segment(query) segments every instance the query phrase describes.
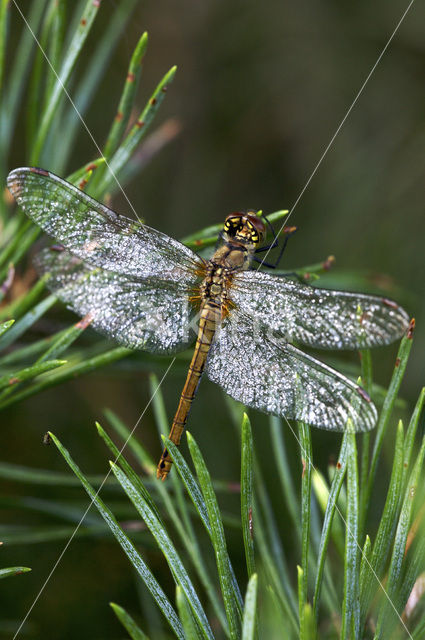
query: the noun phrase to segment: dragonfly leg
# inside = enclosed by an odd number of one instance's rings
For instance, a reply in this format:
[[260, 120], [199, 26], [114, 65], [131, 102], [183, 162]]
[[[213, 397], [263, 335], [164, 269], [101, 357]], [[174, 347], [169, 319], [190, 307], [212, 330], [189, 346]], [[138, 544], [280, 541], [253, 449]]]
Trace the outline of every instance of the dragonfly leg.
[[[277, 268], [282, 257], [288, 242], [289, 238], [292, 234], [296, 232], [297, 227], [292, 227], [286, 226], [281, 230], [285, 234], [285, 238], [282, 245], [278, 256], [274, 263], [268, 263], [254, 257], [254, 260], [262, 265], [273, 269]], [[270, 245], [261, 247], [255, 250], [255, 254], [260, 253], [265, 251], [269, 251], [279, 246], [279, 241], [277, 236], [272, 225], [265, 215], [263, 217], [267, 223], [273, 235], [273, 241]]]
[[276, 264], [269, 263], [258, 258], [254, 256], [253, 261], [258, 263], [262, 266], [273, 269], [276, 268]]
[[261, 253], [275, 248], [279, 246], [278, 240], [276, 238], [271, 244], [260, 247], [255, 250], [255, 253]]

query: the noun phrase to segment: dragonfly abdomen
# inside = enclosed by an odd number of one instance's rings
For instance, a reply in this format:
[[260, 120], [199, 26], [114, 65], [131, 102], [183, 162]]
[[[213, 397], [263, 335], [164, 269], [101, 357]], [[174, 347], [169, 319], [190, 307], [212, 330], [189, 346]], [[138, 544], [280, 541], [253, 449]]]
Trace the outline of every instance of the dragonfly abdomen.
[[[216, 331], [231, 307], [231, 303], [228, 297], [228, 293], [235, 272], [246, 269], [249, 265], [253, 254], [242, 243], [226, 242], [217, 249], [211, 261], [206, 263], [205, 276], [198, 290], [192, 298], [193, 301], [201, 301], [198, 335], [194, 352], [175, 416], [171, 428], [169, 439], [178, 446], [204, 369], [209, 351]], [[165, 447], [157, 468], [157, 477], [165, 480], [172, 466], [172, 462], [168, 452]]]
[[[222, 314], [220, 306], [213, 301], [207, 301], [202, 305], [200, 314], [198, 334], [194, 351], [186, 379], [180, 398], [178, 407], [172, 423], [169, 439], [178, 446], [180, 443], [181, 438], [205, 365], [209, 350]], [[157, 477], [165, 480], [171, 468], [172, 463], [166, 447], [163, 452], [157, 468]]]

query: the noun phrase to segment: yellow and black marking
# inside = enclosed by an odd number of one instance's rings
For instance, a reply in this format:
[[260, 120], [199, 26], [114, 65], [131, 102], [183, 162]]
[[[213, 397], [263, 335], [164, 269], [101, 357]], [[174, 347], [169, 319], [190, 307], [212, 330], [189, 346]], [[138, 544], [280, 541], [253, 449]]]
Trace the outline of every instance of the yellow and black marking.
[[241, 217], [239, 216], [235, 216], [233, 217], [228, 217], [225, 222], [224, 225], [224, 230], [228, 233], [232, 231], [236, 232], [242, 228]]
[[239, 213], [237, 214], [228, 216], [225, 221], [223, 229], [225, 233], [229, 234], [231, 237], [235, 237], [239, 234], [243, 235], [251, 242], [257, 245], [262, 239], [257, 227], [250, 218], [254, 218], [257, 222], [260, 219], [252, 213], [246, 214]]

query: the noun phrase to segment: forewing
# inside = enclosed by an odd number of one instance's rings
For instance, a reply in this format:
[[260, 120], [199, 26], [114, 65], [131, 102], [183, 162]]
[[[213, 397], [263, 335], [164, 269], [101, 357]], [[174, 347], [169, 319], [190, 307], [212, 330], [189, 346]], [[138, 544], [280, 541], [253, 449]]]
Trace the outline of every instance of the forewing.
[[124, 274], [130, 277], [145, 278], [155, 276], [163, 279], [191, 283], [196, 279], [194, 271], [201, 261], [189, 248], [156, 230], [140, 223], [121, 216], [92, 198], [74, 186], [51, 173], [41, 169], [17, 168], [9, 174], [7, 182], [10, 191], [27, 215], [47, 233], [58, 240], [77, 257], [95, 266]]
[[266, 334], [265, 326], [258, 326], [245, 314], [239, 313], [236, 322], [231, 316], [225, 320], [208, 356], [206, 370], [208, 377], [223, 387], [228, 394], [245, 405], [266, 413], [303, 421], [320, 428], [336, 431], [347, 430], [349, 418], [354, 431], [368, 431], [376, 424], [377, 410], [365, 392], [350, 380], [331, 368], [302, 352], [282, 339]]
[[282, 277], [274, 276], [257, 271], [245, 271], [235, 275], [231, 289], [231, 298], [238, 309], [283, 335], [288, 342], [295, 341], [317, 348], [328, 349], [353, 349], [373, 347], [388, 344], [402, 336], [409, 324], [409, 318], [404, 309], [391, 300], [370, 295], [321, 289], [299, 283]]
[[120, 274], [87, 265], [67, 251], [63, 250], [58, 252], [51, 249], [45, 249], [36, 258], [36, 268], [40, 274], [50, 273], [47, 285], [71, 310], [82, 316], [90, 313], [91, 325], [106, 336], [114, 339], [126, 347], [145, 350], [155, 353], [173, 353], [181, 350], [192, 344], [196, 336], [192, 327], [196, 328], [196, 324], [192, 322], [193, 310], [188, 303], [188, 293], [181, 284], [165, 280], [129, 278]]

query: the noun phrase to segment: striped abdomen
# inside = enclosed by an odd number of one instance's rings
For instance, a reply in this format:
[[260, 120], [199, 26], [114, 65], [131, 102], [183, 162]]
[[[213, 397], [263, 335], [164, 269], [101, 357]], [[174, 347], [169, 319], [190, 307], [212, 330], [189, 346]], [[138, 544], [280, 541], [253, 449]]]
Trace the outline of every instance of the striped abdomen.
[[[204, 369], [208, 353], [210, 347], [217, 328], [221, 320], [221, 311], [220, 306], [211, 301], [206, 301], [202, 307], [200, 316], [198, 334], [193, 356], [189, 368], [186, 380], [181, 395], [178, 407], [174, 418], [169, 436], [169, 439], [178, 446], [185, 426], [192, 403]], [[157, 477], [165, 480], [171, 468], [172, 462], [167, 450], [164, 450], [157, 468]]]

